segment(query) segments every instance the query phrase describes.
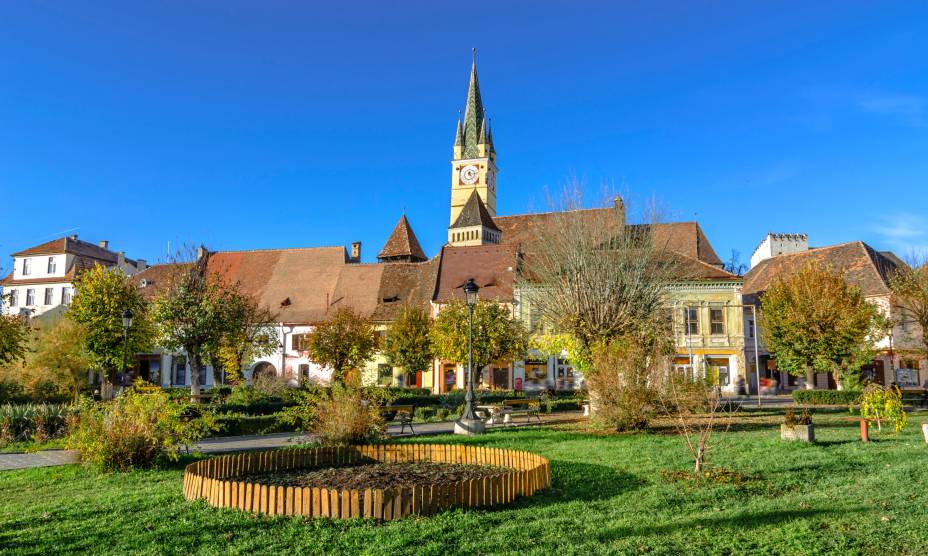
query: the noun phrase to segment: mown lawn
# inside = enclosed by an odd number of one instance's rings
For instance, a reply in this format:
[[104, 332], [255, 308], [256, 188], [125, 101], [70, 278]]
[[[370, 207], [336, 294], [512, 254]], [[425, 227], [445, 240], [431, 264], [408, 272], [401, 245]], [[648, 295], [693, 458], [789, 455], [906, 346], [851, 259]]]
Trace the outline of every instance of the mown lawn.
[[[182, 468], [121, 474], [97, 474], [77, 466], [0, 473], [0, 554], [119, 553], [184, 554], [214, 553], [365, 554], [738, 554], [928, 554], [928, 447], [921, 437], [920, 426], [928, 417], [911, 416], [908, 430], [898, 436], [880, 435], [869, 446], [859, 443], [855, 424], [843, 422], [843, 413], [817, 417], [818, 445], [781, 443], [774, 417], [753, 413], [712, 455], [712, 465], [739, 472], [748, 479], [742, 483], [670, 481], [660, 471], [688, 469], [690, 463], [678, 437], [665, 434], [598, 436], [570, 430], [528, 430], [495, 432], [470, 442], [532, 450], [551, 458], [554, 487], [504, 509], [489, 511], [452, 511], [438, 516], [381, 524], [358, 520], [349, 522], [263, 517], [186, 502], [180, 495]], [[435, 436], [428, 441], [460, 442], [460, 438]]]

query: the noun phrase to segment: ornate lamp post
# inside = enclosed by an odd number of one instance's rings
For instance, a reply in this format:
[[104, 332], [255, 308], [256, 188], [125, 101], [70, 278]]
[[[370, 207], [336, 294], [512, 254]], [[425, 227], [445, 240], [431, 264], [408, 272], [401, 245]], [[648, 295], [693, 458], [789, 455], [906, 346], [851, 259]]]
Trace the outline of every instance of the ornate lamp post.
[[121, 385], [125, 386], [126, 374], [127, 370], [128, 332], [131, 326], [133, 317], [133, 312], [127, 308], [122, 315], [122, 319], [124, 334], [124, 343], [121, 379]]
[[463, 286], [468, 310], [468, 356], [465, 404], [465, 409], [461, 418], [455, 422], [455, 434], [473, 435], [485, 432], [485, 424], [476, 414], [474, 403], [473, 336], [473, 316], [479, 288], [472, 277]]

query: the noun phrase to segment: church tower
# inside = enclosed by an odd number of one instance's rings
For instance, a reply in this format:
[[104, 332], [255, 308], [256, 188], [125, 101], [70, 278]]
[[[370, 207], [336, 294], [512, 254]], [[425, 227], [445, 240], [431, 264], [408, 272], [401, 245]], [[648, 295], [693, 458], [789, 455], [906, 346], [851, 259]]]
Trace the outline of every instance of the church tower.
[[476, 192], [490, 217], [496, 217], [496, 154], [494, 149], [490, 122], [486, 116], [481, 97], [474, 54], [467, 97], [463, 119], [458, 118], [454, 147], [454, 156], [452, 162], [450, 226], [453, 226], [470, 198], [472, 193]]

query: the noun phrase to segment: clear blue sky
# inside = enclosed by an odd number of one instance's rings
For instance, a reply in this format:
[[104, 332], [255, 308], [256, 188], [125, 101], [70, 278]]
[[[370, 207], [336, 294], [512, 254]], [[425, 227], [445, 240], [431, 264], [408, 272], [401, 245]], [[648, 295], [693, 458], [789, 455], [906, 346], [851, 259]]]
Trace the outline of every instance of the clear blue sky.
[[365, 243], [365, 260], [372, 260], [404, 209], [429, 256], [446, 239], [452, 143], [456, 116], [465, 99], [472, 47], [476, 47], [483, 97], [492, 121], [500, 169], [498, 213], [511, 214], [546, 208], [545, 192], [578, 175], [595, 194], [603, 183], [613, 184], [640, 205], [653, 195], [674, 219], [698, 219], [723, 260], [736, 248], [745, 261], [766, 231], [807, 232], [815, 246], [858, 239], [901, 253], [928, 246], [928, 5], [924, 2], [646, 2], [371, 2], [3, 2], [0, 38], [0, 251], [8, 270], [10, 253], [73, 230], [86, 240], [109, 239], [113, 248], [154, 262], [164, 256], [168, 245], [203, 243], [217, 250]]

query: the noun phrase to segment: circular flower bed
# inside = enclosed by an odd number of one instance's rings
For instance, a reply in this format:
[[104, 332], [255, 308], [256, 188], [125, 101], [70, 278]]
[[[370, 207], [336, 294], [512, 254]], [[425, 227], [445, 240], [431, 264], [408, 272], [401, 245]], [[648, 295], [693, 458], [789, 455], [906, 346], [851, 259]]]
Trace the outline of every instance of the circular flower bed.
[[322, 448], [312, 448], [248, 453], [217, 457], [187, 465], [184, 476], [184, 495], [189, 500], [204, 498], [211, 506], [231, 508], [272, 515], [300, 515], [316, 517], [346, 518], [363, 517], [387, 520], [397, 519], [410, 515], [428, 515], [453, 507], [484, 507], [505, 504], [521, 496], [528, 496], [550, 485], [550, 464], [545, 458], [529, 452], [470, 446], [423, 444], [391, 444]]

